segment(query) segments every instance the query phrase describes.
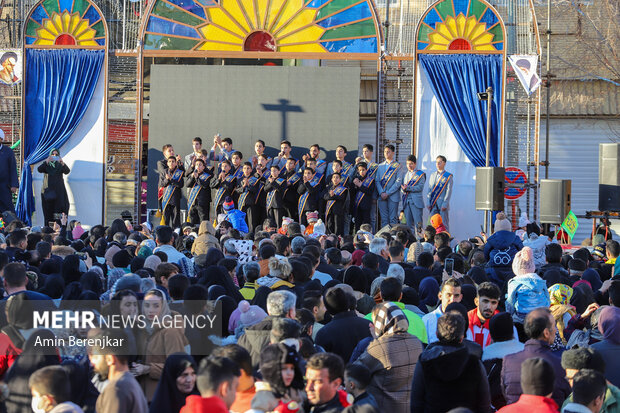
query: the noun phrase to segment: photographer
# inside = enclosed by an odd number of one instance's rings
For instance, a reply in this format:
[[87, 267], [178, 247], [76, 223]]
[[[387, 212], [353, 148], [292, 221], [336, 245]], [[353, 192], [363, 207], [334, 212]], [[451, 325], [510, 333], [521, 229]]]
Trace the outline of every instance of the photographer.
[[69, 207], [69, 202], [65, 186], [63, 174], [69, 174], [70, 170], [59, 155], [59, 150], [55, 148], [50, 151], [50, 156], [37, 168], [38, 172], [45, 174], [42, 189], [42, 205], [45, 223], [48, 224], [53, 221], [63, 213], [68, 215]]

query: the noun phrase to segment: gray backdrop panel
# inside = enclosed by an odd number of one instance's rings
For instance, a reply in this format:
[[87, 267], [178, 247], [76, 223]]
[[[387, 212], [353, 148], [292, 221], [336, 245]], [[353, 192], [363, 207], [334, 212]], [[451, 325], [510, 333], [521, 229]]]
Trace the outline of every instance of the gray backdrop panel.
[[218, 133], [233, 140], [233, 147], [243, 153], [245, 160], [254, 154], [255, 139], [264, 139], [269, 157], [278, 154], [280, 140], [287, 139], [292, 142], [294, 157], [300, 157], [311, 144], [318, 143], [323, 151], [322, 157], [331, 162], [337, 145], [344, 144], [350, 151], [346, 159], [352, 163], [357, 155], [358, 138], [360, 67], [285, 67], [153, 65], [151, 75], [148, 152], [148, 184], [147, 203], [149, 208], [157, 208], [157, 182], [156, 161], [162, 158], [161, 148], [165, 143], [173, 144], [176, 153], [184, 156], [192, 151], [191, 142], [194, 136], [203, 138], [203, 148], [210, 149], [213, 143], [213, 135]]

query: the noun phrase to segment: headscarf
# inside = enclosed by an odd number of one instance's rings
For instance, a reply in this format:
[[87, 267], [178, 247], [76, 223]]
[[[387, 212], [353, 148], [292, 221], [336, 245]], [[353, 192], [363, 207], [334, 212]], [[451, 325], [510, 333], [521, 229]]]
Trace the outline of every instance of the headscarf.
[[564, 284], [553, 284], [548, 290], [550, 297], [550, 306], [551, 312], [555, 319], [559, 335], [563, 343], [566, 344], [566, 340], [564, 336], [564, 328], [565, 328], [563, 316], [568, 312], [573, 317], [576, 313], [575, 308], [570, 304], [570, 300], [573, 295], [574, 291], [572, 288]]
[[620, 345], [620, 308], [613, 306], [609, 306], [602, 311], [598, 320], [598, 325], [599, 331], [603, 334], [603, 338], [608, 341], [616, 345]]
[[26, 294], [22, 293], [10, 296], [6, 301], [5, 310], [8, 324], [2, 328], [2, 332], [6, 334], [17, 348], [23, 348], [25, 340], [21, 330], [28, 330], [33, 328], [33, 321], [32, 316], [34, 309], [33, 304]]
[[176, 382], [177, 378], [189, 367], [193, 368], [196, 374], [198, 370], [195, 360], [190, 355], [181, 352], [174, 353], [167, 357], [156, 389], [149, 410], [150, 413], [163, 412], [178, 413], [185, 404], [186, 397], [192, 394], [199, 394], [195, 386], [190, 394], [185, 394], [179, 391]]
[[483, 267], [478, 266], [474, 266], [468, 271], [467, 275], [478, 285], [489, 280], [485, 272]]
[[80, 265], [80, 258], [74, 254], [66, 256], [62, 263], [61, 269], [61, 273], [66, 285], [75, 281], [79, 281], [81, 276]]
[[597, 291], [601, 288], [602, 284], [602, 282], [598, 273], [595, 269], [589, 268], [584, 271], [584, 272], [581, 277], [583, 281], [584, 280], [589, 282], [593, 291]]
[[429, 308], [433, 308], [437, 305], [439, 289], [439, 285], [435, 278], [430, 276], [423, 279], [420, 283], [419, 288], [419, 292], [421, 307], [424, 312], [428, 312]]
[[235, 285], [228, 272], [223, 266], [213, 265], [199, 273], [199, 278], [198, 283], [204, 285], [207, 289], [213, 285], [218, 285], [223, 287], [226, 292], [225, 294], [232, 298], [238, 303], [244, 299], [238, 289]]
[[377, 338], [387, 334], [394, 334], [400, 332], [407, 332], [409, 325], [407, 318], [403, 311], [395, 304], [391, 302], [385, 302], [375, 307], [372, 312], [372, 319]]
[[67, 359], [62, 362], [62, 367], [67, 373], [69, 379], [71, 392], [71, 398], [70, 400], [79, 406], [86, 412], [94, 412], [96, 403], [99, 393], [90, 380], [89, 372], [90, 370], [88, 358], [84, 358], [82, 362], [78, 362], [72, 359]]
[[[56, 162], [53, 160], [48, 163], [48, 170], [56, 167]], [[58, 154], [60, 154], [59, 150], [56, 148], [52, 148], [49, 153], [49, 157], [54, 156], [53, 154], [54, 152], [58, 152]]]
[[155, 255], [149, 255], [145, 260], [144, 265], [143, 263], [143, 268], [147, 268], [152, 270], [155, 271], [158, 265], [161, 264], [161, 260], [159, 256]]
[[99, 296], [103, 293], [103, 288], [101, 279], [99, 275], [94, 271], [88, 271], [82, 275], [79, 281], [83, 290], [89, 290], [95, 293]]
[[52, 365], [58, 365], [60, 361], [58, 350], [55, 346], [48, 346], [48, 344], [54, 342], [55, 336], [50, 330], [41, 329], [34, 332], [25, 343], [23, 351], [10, 367], [6, 373], [3, 380], [8, 386], [9, 390], [9, 396], [5, 403], [7, 411], [12, 412], [30, 411], [32, 395], [28, 383], [29, 377], [37, 370], [44, 367]]
[[236, 309], [238, 304], [235, 300], [230, 297], [226, 295], [221, 295], [223, 296], [218, 297], [215, 303], [217, 313], [221, 314], [222, 324], [222, 336], [224, 337], [229, 334], [228, 327], [230, 319], [232, 314]]
[[570, 304], [575, 307], [576, 313], [581, 314], [585, 311], [590, 304], [596, 301], [592, 290], [590, 286], [587, 282], [588, 281], [584, 281], [580, 284], [576, 283], [573, 287], [573, 295], [570, 300]]
[[57, 299], [61, 298], [64, 291], [65, 284], [64, 281], [60, 275], [51, 275], [46, 278], [44, 286], [39, 291], [52, 299]]

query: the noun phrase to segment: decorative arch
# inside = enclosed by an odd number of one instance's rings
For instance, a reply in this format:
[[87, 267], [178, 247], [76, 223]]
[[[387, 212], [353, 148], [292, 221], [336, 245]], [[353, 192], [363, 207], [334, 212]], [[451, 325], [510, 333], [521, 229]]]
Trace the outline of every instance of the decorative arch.
[[429, 7], [423, 15], [418, 24], [416, 39], [416, 53], [482, 53], [486, 54], [503, 53], [504, 48], [505, 30], [502, 18], [494, 8], [485, 0], [440, 0]]
[[101, 11], [95, 3], [89, 0], [42, 0], [32, 8], [26, 20], [24, 33], [25, 37], [24, 45], [40, 48], [50, 47], [55, 48], [105, 48], [107, 40], [107, 25]]
[[264, 56], [279, 58], [287, 57], [292, 58], [310, 55], [315, 58], [338, 58], [375, 59], [379, 56], [381, 43], [381, 30], [373, 0], [154, 0], [150, 5], [142, 25], [141, 36], [145, 53], [160, 51], [206, 52], [214, 55], [244, 57], [258, 53]]

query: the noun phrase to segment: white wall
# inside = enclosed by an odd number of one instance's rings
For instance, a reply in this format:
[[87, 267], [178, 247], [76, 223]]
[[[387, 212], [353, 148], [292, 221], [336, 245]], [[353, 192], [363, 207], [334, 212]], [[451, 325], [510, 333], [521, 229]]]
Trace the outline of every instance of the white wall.
[[[572, 200], [571, 207], [573, 212], [578, 215], [584, 214], [588, 210], [598, 210], [598, 187], [599, 143], [605, 143], [620, 142], [620, 121], [616, 120], [551, 119], [549, 147], [550, 151], [549, 162], [549, 179], [570, 179]], [[592, 229], [592, 221], [580, 218], [577, 232], [572, 243], [578, 245], [586, 238], [590, 237]], [[543, 119], [540, 128], [540, 159], [544, 160], [545, 153], [544, 148], [545, 124]], [[616, 240], [620, 225], [620, 220], [611, 220], [613, 230], [616, 234]], [[544, 168], [541, 168], [541, 174], [544, 178]]]
[[[60, 148], [61, 156], [71, 170], [70, 174], [65, 175], [65, 183], [70, 203], [69, 220], [76, 219], [80, 221], [85, 225], [91, 226], [102, 223], [103, 217], [104, 182], [104, 170], [105, 138], [104, 134], [105, 128], [104, 106], [105, 100], [105, 67], [102, 65], [102, 71], [100, 75], [90, 104], [82, 120], [67, 142]], [[43, 174], [38, 173], [36, 169], [40, 164], [34, 165], [33, 177], [35, 201], [36, 208], [33, 220], [33, 225], [45, 225], [41, 203], [41, 188], [43, 181]]]

